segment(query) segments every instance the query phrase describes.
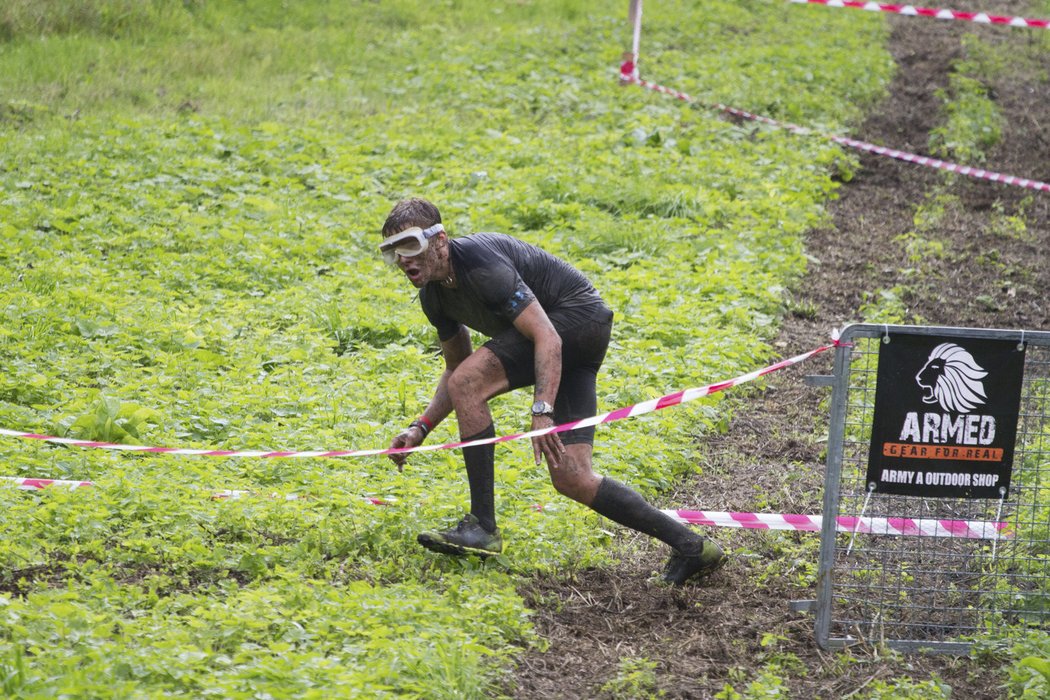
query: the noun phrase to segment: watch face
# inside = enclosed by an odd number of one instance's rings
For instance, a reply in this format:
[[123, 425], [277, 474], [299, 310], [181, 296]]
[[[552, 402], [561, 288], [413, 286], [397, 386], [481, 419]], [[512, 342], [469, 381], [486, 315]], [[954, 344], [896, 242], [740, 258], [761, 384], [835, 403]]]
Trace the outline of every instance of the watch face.
[[532, 411], [533, 415], [544, 415], [553, 413], [553, 407], [549, 404], [543, 401], [537, 401], [532, 406]]

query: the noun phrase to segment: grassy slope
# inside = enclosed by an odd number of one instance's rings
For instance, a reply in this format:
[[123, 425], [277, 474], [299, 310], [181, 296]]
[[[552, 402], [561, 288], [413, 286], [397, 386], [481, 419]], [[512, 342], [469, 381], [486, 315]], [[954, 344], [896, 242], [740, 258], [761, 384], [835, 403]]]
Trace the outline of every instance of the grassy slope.
[[[440, 362], [411, 291], [373, 255], [377, 227], [394, 199], [415, 193], [435, 199], [453, 233], [500, 229], [533, 240], [580, 263], [619, 312], [615, 343], [600, 386], [603, 410], [731, 376], [764, 363], [783, 297], [805, 264], [799, 239], [834, 188], [827, 174], [846, 160], [827, 144], [722, 121], [615, 81], [616, 63], [629, 35], [620, 3], [310, 3], [126, 3], [96, 1], [68, 20], [13, 2], [0, 13], [0, 175], [0, 355], [0, 426], [152, 444], [270, 449], [378, 447], [425, 404]], [[512, 590], [517, 573], [601, 563], [605, 535], [589, 512], [562, 501], [545, 514], [528, 507], [553, 497], [524, 444], [499, 447], [500, 514], [510, 542], [507, 556], [489, 566], [431, 558], [412, 543], [417, 529], [463, 512], [466, 497], [455, 453], [420, 455], [401, 477], [380, 460], [270, 461], [123, 456], [7, 441], [0, 444], [6, 474], [95, 480], [97, 491], [0, 492], [0, 663], [8, 692], [110, 696], [185, 694], [328, 696], [445, 689], [451, 698], [483, 694], [492, 656], [530, 640], [526, 612]], [[771, 116], [836, 128], [851, 122], [877, 95], [889, 71], [879, 19], [860, 13], [822, 13], [765, 2], [678, 3], [647, 8], [642, 69], [655, 80]], [[602, 430], [598, 466], [653, 493], [694, 467], [692, 436], [725, 420], [714, 399]], [[316, 496], [293, 503], [261, 497], [216, 503], [206, 496], [220, 487]], [[519, 430], [522, 396], [497, 401], [498, 428]], [[360, 501], [366, 493], [399, 499], [395, 507], [377, 508]], [[454, 438], [450, 421], [432, 439]]]

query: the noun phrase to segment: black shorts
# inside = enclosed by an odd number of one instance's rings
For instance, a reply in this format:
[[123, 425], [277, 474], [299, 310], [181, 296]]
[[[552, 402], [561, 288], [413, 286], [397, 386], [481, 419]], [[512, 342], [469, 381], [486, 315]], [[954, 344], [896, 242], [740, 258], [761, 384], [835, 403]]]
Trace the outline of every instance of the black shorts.
[[[604, 359], [610, 339], [613, 317], [613, 312], [602, 304], [563, 309], [548, 313], [549, 320], [562, 338], [562, 368], [559, 389], [554, 405], [554, 421], [559, 424], [590, 417], [597, 413], [596, 376]], [[511, 390], [536, 384], [534, 343], [512, 327], [483, 344], [500, 360], [505, 371]], [[594, 443], [595, 426], [559, 433], [563, 444]]]

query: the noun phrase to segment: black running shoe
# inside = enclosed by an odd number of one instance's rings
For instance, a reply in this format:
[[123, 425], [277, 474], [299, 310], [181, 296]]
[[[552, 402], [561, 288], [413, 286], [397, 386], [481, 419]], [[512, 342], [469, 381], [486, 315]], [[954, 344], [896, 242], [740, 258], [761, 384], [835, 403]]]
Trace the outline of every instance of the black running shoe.
[[502, 538], [498, 528], [491, 533], [484, 529], [473, 514], [468, 514], [453, 528], [441, 531], [428, 531], [418, 535], [417, 540], [423, 547], [436, 552], [453, 555], [465, 555], [472, 554], [482, 557], [497, 555], [502, 552]]
[[688, 580], [694, 577], [706, 577], [721, 568], [728, 561], [721, 548], [711, 540], [705, 539], [699, 554], [693, 555], [687, 555], [675, 550], [666, 564], [663, 575], [663, 579], [666, 583], [676, 586], [682, 585]]

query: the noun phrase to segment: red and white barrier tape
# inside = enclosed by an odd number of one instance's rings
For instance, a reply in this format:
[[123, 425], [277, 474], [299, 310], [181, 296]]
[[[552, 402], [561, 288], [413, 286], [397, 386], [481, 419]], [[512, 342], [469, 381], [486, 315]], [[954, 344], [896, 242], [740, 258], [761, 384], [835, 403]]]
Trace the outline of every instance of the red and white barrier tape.
[[[882, 535], [899, 535], [980, 539], [1001, 539], [1010, 537], [1007, 522], [953, 520], [839, 516], [836, 527], [839, 532]], [[662, 510], [663, 513], [685, 524], [718, 527], [819, 532], [822, 525], [822, 515], [812, 515], [677, 510]], [[71, 488], [93, 487], [93, 482], [7, 477], [0, 477], [2, 481], [14, 482], [19, 489], [38, 490], [53, 486], [65, 486]], [[225, 489], [212, 493], [212, 500], [235, 500], [254, 495], [251, 491]], [[374, 497], [364, 497], [365, 502], [378, 506], [389, 506], [394, 500]], [[284, 494], [272, 493], [269, 498], [290, 501], [305, 498], [295, 493]], [[536, 505], [535, 510], [545, 511], [549, 509]]]
[[1050, 183], [1000, 173], [970, 166], [965, 166], [930, 157], [889, 148], [846, 137], [813, 131], [807, 128], [787, 122], [781, 122], [765, 116], [755, 114], [719, 103], [705, 104], [685, 93], [639, 78], [636, 64], [626, 60], [621, 67], [621, 84], [635, 84], [650, 90], [671, 96], [686, 102], [741, 118], [762, 123], [787, 130], [799, 134], [814, 134], [848, 147], [916, 164], [943, 170], [974, 178], [1046, 192], [1050, 192]]
[[833, 7], [859, 9], [870, 11], [893, 13], [910, 16], [920, 16], [951, 20], [960, 20], [978, 23], [1004, 25], [1016, 27], [1050, 28], [1050, 20], [994, 15], [984, 12], [966, 12], [940, 8], [928, 8], [909, 5], [891, 4], [853, 0], [788, 0], [797, 4], [817, 4]]
[[77, 447], [125, 451], [142, 453], [229, 457], [284, 458], [352, 457], [397, 454], [450, 449], [505, 442], [609, 423], [686, 403], [747, 382], [799, 363], [817, 354], [837, 346], [837, 341], [726, 381], [676, 392], [654, 399], [591, 417], [542, 429], [496, 437], [434, 445], [423, 445], [412, 448], [308, 451], [245, 451], [164, 447], [122, 444], [58, 437], [5, 429], [0, 429], [0, 435], [18, 438], [43, 441]]
[[[1008, 524], [1004, 522], [953, 520], [925, 518], [918, 519], [898, 518], [839, 516], [836, 520], [838, 532], [885, 535], [900, 535], [981, 539], [1000, 539], [1009, 537]], [[820, 531], [822, 526], [822, 516], [816, 515], [719, 512], [682, 510], [664, 510], [665, 513], [683, 523], [706, 526], [805, 531]]]
[[67, 487], [72, 489], [84, 487], [92, 487], [93, 483], [89, 481], [59, 480], [55, 479], [26, 478], [11, 477], [0, 477], [0, 480], [12, 483], [15, 488], [25, 490], [37, 490], [46, 488], [50, 486], [60, 486]]
[[1009, 175], [970, 166], [962, 166], [954, 163], [884, 147], [845, 137], [829, 135], [828, 138], [836, 142], [850, 147], [916, 164], [956, 173], [962, 175], [1020, 187], [1050, 192], [1050, 184], [1021, 177]]

